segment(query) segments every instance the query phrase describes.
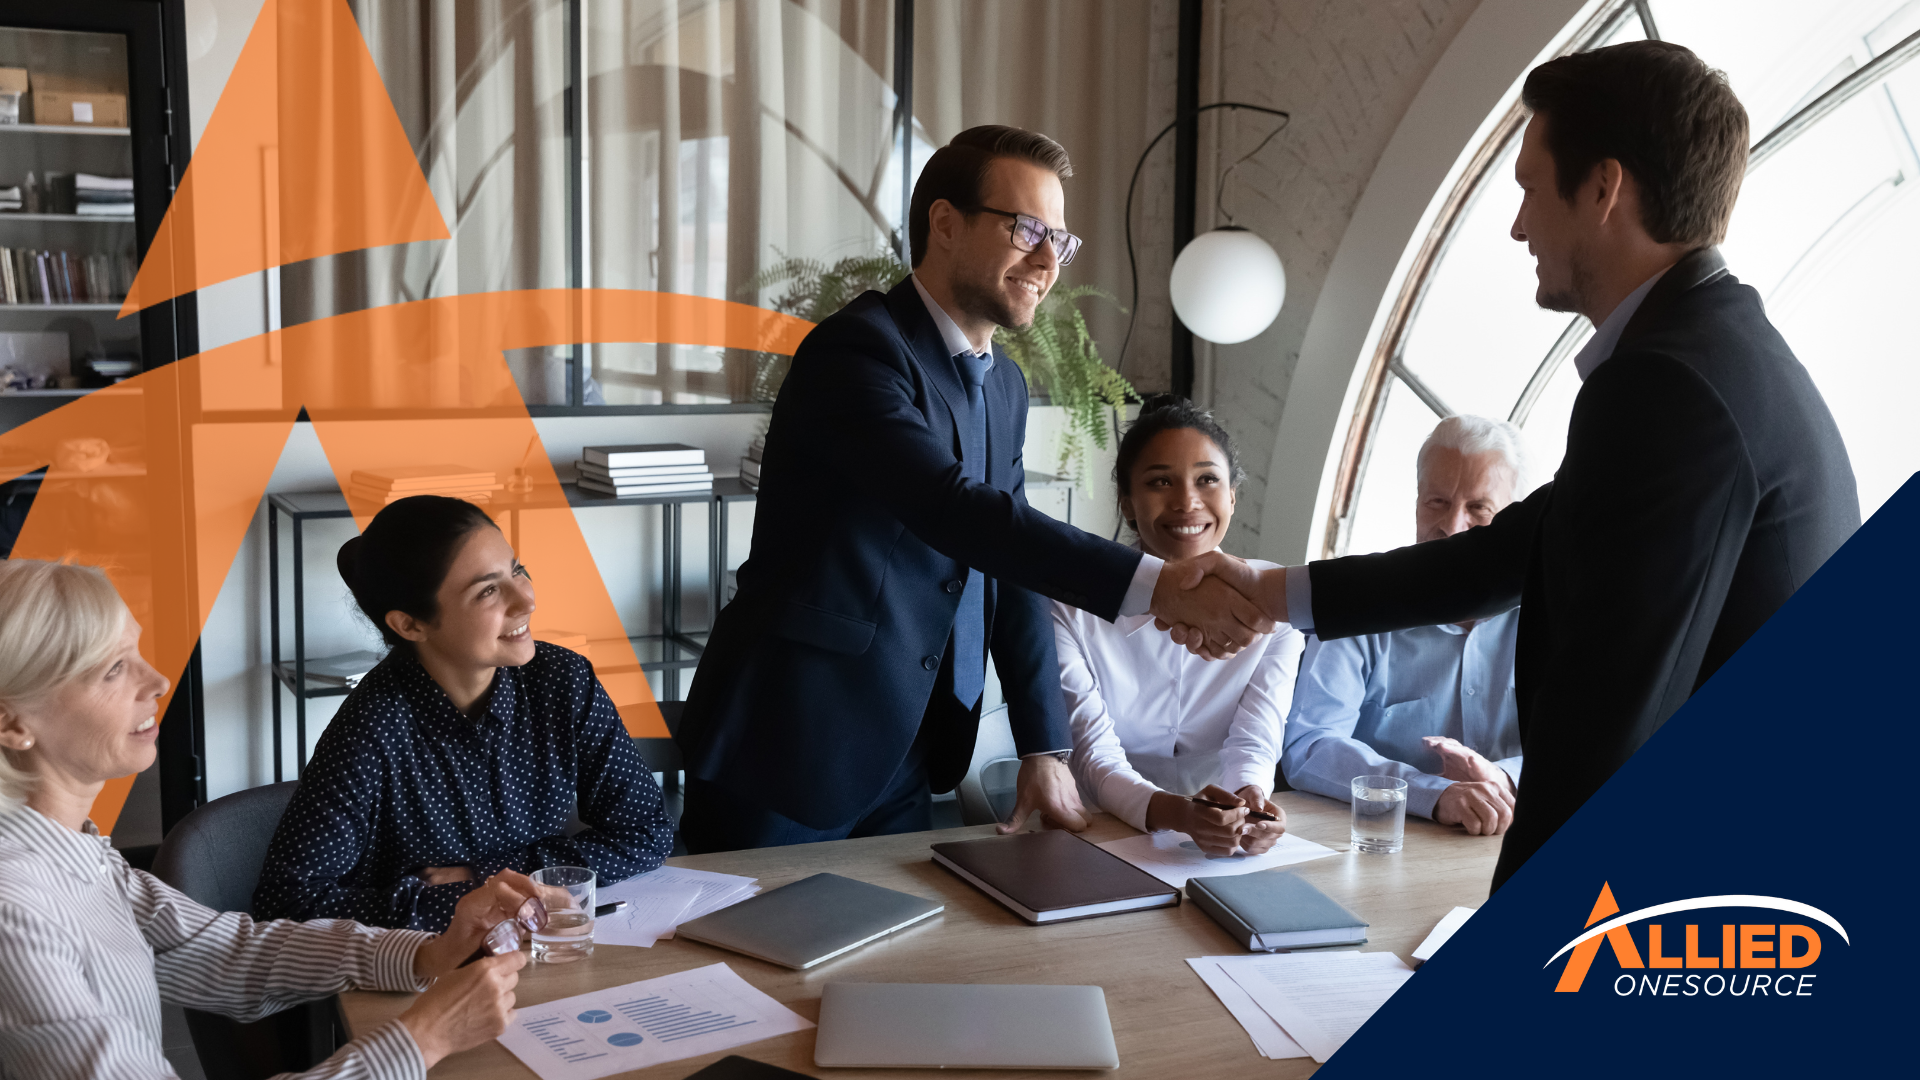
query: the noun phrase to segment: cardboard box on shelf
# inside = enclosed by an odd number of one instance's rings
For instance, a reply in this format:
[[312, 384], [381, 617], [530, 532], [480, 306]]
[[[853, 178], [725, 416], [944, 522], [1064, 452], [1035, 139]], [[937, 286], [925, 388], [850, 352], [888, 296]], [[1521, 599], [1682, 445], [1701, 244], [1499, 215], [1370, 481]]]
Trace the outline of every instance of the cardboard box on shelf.
[[102, 81], [82, 77], [36, 72], [31, 77], [33, 122], [44, 125], [118, 127], [128, 127], [127, 95]]
[[0, 66], [0, 92], [16, 92], [25, 93], [29, 88], [29, 78], [27, 69]]
[[0, 67], [0, 124], [16, 124], [21, 122], [20, 111], [20, 103], [29, 86], [27, 69], [21, 68]]

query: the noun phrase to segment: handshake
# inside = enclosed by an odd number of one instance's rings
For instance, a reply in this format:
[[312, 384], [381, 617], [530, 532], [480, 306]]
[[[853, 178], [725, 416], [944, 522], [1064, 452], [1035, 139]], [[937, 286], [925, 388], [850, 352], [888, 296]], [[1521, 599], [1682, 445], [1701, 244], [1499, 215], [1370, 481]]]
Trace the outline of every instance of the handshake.
[[1154, 589], [1150, 609], [1158, 628], [1169, 632], [1175, 642], [1212, 661], [1229, 657], [1288, 620], [1284, 569], [1258, 570], [1238, 558], [1216, 551], [1186, 559], [1166, 562]]

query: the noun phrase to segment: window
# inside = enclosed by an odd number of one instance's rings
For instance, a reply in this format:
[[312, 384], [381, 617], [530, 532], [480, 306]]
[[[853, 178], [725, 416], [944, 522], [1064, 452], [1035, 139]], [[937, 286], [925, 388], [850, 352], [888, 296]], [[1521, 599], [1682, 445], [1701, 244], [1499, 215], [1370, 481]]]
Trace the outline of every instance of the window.
[[[1902, 66], [1920, 47], [1920, 0], [1858, 0], [1836, 4], [1732, 0], [1655, 0], [1609, 5], [1573, 38], [1576, 49], [1653, 36], [1681, 42], [1727, 74], [1759, 137], [1724, 251], [1733, 274], [1762, 293], [1769, 316], [1809, 370], [1840, 424], [1859, 483], [1863, 515], [1872, 513], [1920, 464], [1920, 431], [1909, 415], [1920, 394], [1914, 297], [1920, 277], [1912, 252], [1920, 245], [1920, 162], [1912, 129], [1920, 122], [1920, 66]], [[1524, 118], [1515, 105], [1479, 148], [1423, 244], [1382, 335], [1339, 466], [1327, 555], [1385, 550], [1411, 541], [1415, 451], [1439, 417], [1459, 411], [1512, 419], [1526, 431], [1534, 485], [1547, 481], [1560, 461], [1579, 380], [1569, 360], [1593, 331], [1584, 318], [1542, 311], [1533, 305], [1532, 259], [1507, 235], [1520, 199], [1510, 176]]]

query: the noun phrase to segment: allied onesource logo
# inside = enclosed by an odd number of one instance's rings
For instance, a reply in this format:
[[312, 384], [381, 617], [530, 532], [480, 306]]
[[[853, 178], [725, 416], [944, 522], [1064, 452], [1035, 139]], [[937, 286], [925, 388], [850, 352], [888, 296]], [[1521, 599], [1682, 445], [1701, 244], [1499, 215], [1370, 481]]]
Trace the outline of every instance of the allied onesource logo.
[[[1608, 884], [1604, 882], [1583, 931], [1548, 958], [1545, 967], [1567, 958], [1554, 992], [1580, 992], [1604, 944], [1621, 972], [1612, 979], [1611, 992], [1620, 997], [1810, 997], [1816, 994], [1817, 972], [1811, 971], [1825, 947], [1818, 924], [1836, 933], [1843, 944], [1851, 942], [1838, 920], [1817, 908], [1794, 900], [1758, 895], [1720, 895], [1668, 902], [1622, 914]], [[1768, 923], [1656, 921], [1685, 912], [1734, 908], [1783, 911], [1809, 921]], [[1633, 926], [1645, 922], [1641, 938], [1634, 937]]]

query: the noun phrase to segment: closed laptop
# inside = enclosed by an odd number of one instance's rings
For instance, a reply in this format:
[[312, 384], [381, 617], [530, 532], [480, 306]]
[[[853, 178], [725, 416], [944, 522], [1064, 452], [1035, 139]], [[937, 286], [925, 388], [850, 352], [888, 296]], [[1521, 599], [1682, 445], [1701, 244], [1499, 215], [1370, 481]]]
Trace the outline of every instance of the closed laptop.
[[825, 1067], [1064, 1069], [1111, 1069], [1119, 1065], [1104, 993], [1099, 986], [831, 983], [823, 989], [814, 1064]]
[[796, 969], [806, 969], [945, 910], [943, 904], [826, 872], [760, 894], [703, 917], [678, 925], [676, 935]]

